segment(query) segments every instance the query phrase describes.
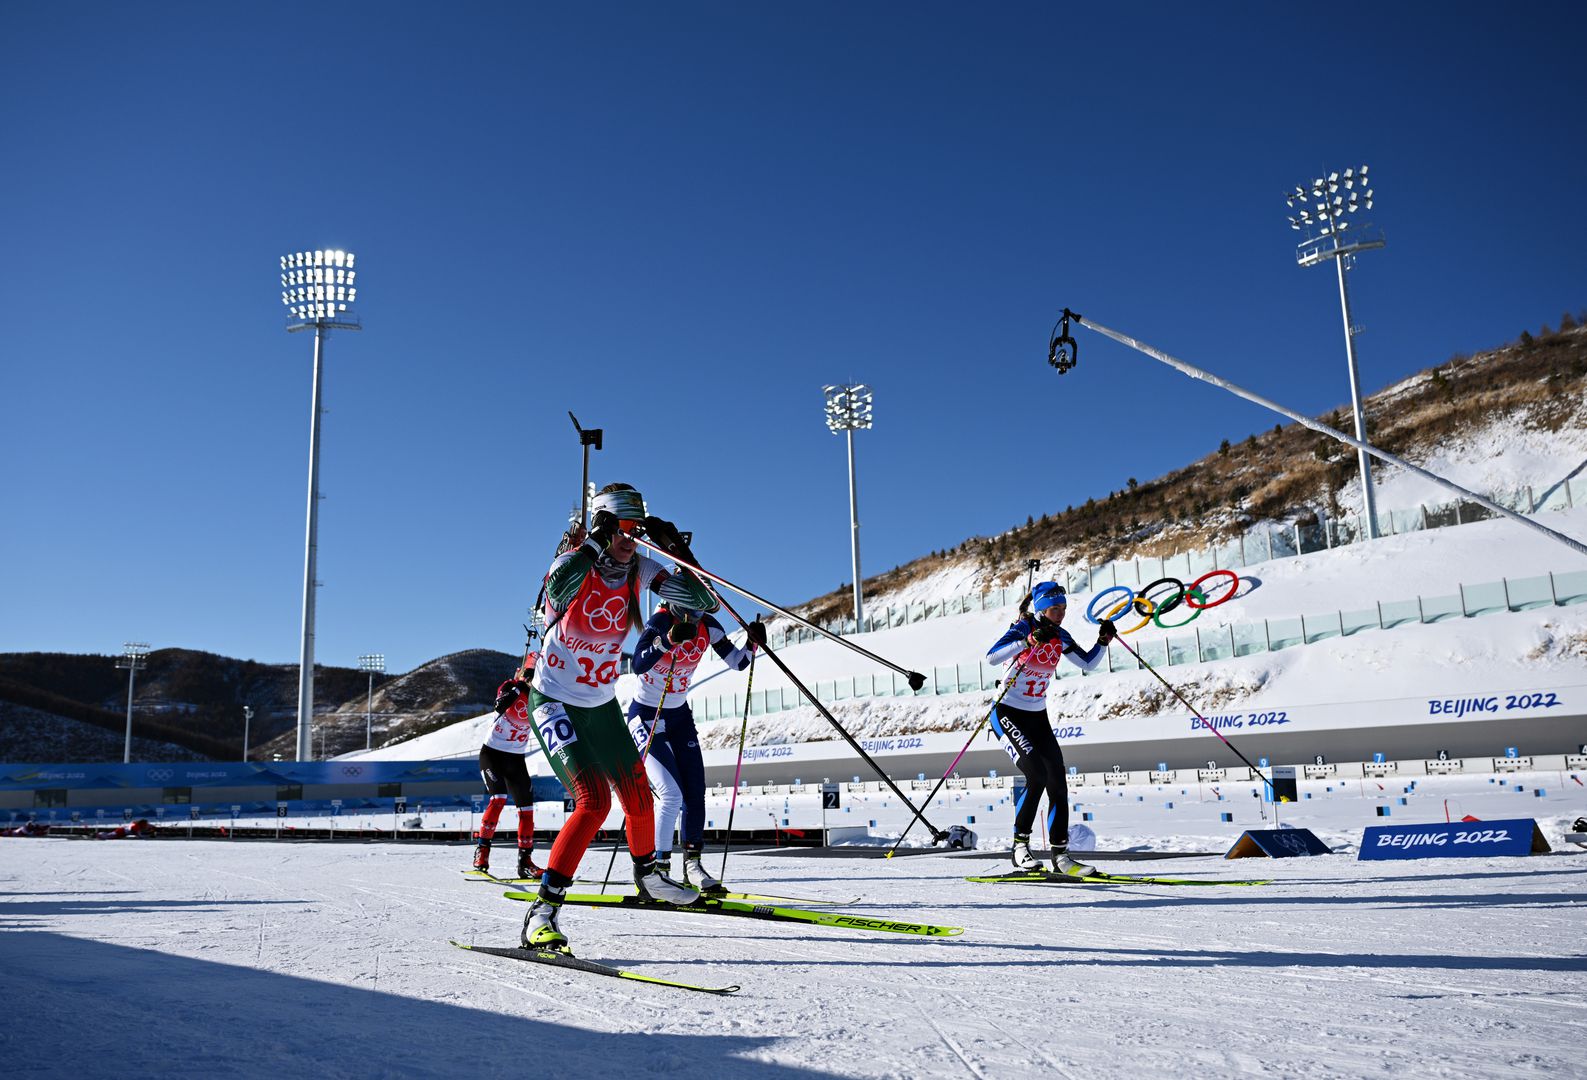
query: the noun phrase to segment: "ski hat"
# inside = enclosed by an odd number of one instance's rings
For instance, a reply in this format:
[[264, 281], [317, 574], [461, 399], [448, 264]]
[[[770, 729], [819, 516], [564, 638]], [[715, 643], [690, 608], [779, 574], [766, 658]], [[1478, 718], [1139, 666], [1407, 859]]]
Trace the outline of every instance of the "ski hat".
[[1061, 605], [1067, 605], [1067, 597], [1063, 586], [1051, 581], [1045, 581], [1035, 585], [1032, 594], [1032, 610], [1038, 614], [1050, 607]]
[[641, 493], [630, 487], [625, 486], [619, 490], [605, 491], [595, 496], [590, 506], [592, 515], [603, 510], [611, 512], [620, 520], [640, 521], [646, 516], [646, 507]]

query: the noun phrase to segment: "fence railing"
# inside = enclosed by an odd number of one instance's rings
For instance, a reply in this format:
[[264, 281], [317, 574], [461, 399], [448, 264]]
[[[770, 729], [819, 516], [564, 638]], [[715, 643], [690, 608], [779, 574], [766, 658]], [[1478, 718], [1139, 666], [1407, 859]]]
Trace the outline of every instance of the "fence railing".
[[[1276, 651], [1376, 629], [1387, 630], [1410, 624], [1424, 624], [1548, 606], [1567, 606], [1587, 602], [1587, 570], [1458, 586], [1455, 594], [1378, 602], [1371, 608], [1343, 610], [1238, 624], [1130, 642], [1143, 661], [1157, 667], [1201, 663]], [[811, 689], [824, 704], [861, 698], [942, 695], [994, 690], [1005, 669], [981, 660], [931, 668], [926, 685], [915, 694], [897, 673], [877, 674], [816, 682]], [[749, 698], [750, 716], [785, 711], [807, 703], [793, 686], [755, 691]], [[741, 693], [696, 698], [695, 710], [701, 721], [742, 715], [746, 701]], [[1090, 674], [1139, 670], [1142, 665], [1121, 646], [1109, 646], [1105, 664]], [[1087, 674], [1074, 665], [1060, 664], [1054, 678], [1077, 678]]]
[[[1088, 566], [1061, 574], [1066, 590], [1077, 595], [1116, 585], [1139, 586], [1167, 575], [1188, 580], [1213, 569], [1231, 569], [1356, 543], [1368, 537], [1361, 514], [1305, 526], [1260, 526], [1227, 543], [1170, 556], [1114, 561], [1094, 567]], [[1011, 586], [994, 592], [967, 594], [885, 608], [867, 613], [860, 630], [864, 632], [897, 627], [925, 620], [1017, 605], [1025, 591], [1023, 586]], [[1387, 536], [1471, 523], [1499, 516], [1479, 504], [1461, 500], [1449, 503], [1426, 504], [1407, 510], [1379, 511], [1379, 535]], [[1579, 500], [1587, 505], [1587, 477], [1563, 481], [1539, 493], [1531, 486], [1492, 496], [1494, 502], [1527, 515], [1573, 508]], [[805, 627], [774, 628], [769, 638], [773, 649], [816, 640], [819, 635]], [[843, 636], [857, 632], [854, 619], [845, 619], [822, 624], [829, 632]]]

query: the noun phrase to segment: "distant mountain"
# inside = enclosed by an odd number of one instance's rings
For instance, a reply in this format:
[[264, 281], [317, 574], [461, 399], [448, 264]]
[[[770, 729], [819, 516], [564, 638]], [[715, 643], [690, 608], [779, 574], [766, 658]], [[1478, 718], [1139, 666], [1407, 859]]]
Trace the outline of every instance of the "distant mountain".
[[[255, 709], [249, 732], [250, 759], [295, 756], [298, 667], [290, 664], [266, 664], [173, 647], [152, 652], [135, 681], [134, 719], [135, 757], [144, 760], [184, 756], [235, 761], [242, 755], [245, 704]], [[121, 758], [126, 719], [127, 673], [116, 669], [114, 656], [49, 653], [0, 653], [0, 761], [113, 761]], [[375, 675], [373, 708], [376, 745], [409, 737], [464, 715], [488, 710], [497, 685], [515, 668], [519, 658], [487, 650], [471, 650], [436, 659], [404, 675]], [[363, 747], [367, 674], [356, 669], [316, 665], [316, 754], [322, 742], [330, 755]]]

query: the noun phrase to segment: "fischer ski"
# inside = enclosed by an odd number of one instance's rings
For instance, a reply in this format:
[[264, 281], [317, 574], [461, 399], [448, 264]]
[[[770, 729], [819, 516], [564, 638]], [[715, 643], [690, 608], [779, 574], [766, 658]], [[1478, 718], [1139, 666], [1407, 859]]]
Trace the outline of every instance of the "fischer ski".
[[496, 947], [467, 945], [452, 939], [450, 944], [464, 950], [589, 973], [716, 995], [730, 995], [740, 990], [739, 986], [710, 987], [681, 981], [639, 974], [608, 965], [575, 957], [571, 953], [558, 950]]
[[[934, 925], [826, 911], [809, 911], [796, 908], [755, 904], [704, 896], [689, 905], [675, 905], [630, 894], [569, 894], [562, 899], [564, 904], [597, 907], [622, 907], [718, 915], [771, 921], [794, 922], [834, 927], [930, 937], [963, 935], [963, 927]], [[509, 899], [530, 902], [537, 898], [537, 893], [509, 891], [504, 894]]]
[[[702, 889], [702, 895], [715, 898], [742, 901], [817, 906], [850, 906], [861, 902], [860, 896], [845, 900], [822, 899], [731, 891], [706, 892]], [[463, 874], [472, 880], [511, 886], [538, 885], [540, 878], [510, 878], [498, 877], [483, 871], [464, 869]], [[578, 884], [598, 885], [602, 883], [595, 879], [575, 879]]]
[[1184, 879], [1148, 876], [1120, 875], [1100, 873], [1082, 878], [1044, 870], [1026, 871], [1021, 870], [998, 875], [971, 876], [964, 879], [972, 883], [1054, 885], [1123, 884], [1175, 886], [1258, 886], [1272, 884], [1271, 879], [1259, 880], [1234, 880]]

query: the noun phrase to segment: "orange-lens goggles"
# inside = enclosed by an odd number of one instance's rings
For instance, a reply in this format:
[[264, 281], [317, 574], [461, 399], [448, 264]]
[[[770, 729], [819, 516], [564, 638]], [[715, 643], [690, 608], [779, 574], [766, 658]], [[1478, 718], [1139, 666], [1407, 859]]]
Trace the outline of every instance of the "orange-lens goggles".
[[618, 528], [620, 532], [632, 536], [643, 535], [643, 522], [634, 520], [625, 520], [618, 521]]

